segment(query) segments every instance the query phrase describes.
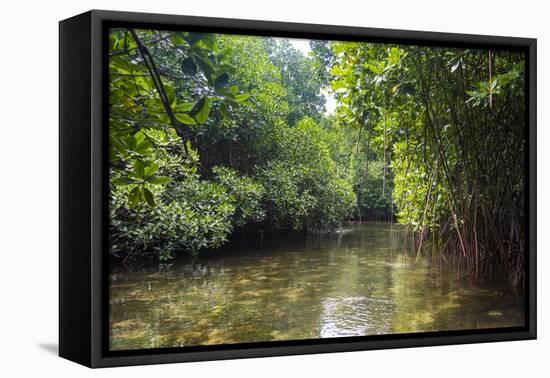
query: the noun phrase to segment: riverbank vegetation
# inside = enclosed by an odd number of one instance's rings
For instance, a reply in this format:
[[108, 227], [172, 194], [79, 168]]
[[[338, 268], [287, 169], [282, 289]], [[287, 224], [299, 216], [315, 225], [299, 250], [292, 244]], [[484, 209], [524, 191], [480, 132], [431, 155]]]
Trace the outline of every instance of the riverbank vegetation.
[[502, 269], [516, 287], [524, 284], [525, 125], [524, 55], [516, 51], [480, 50], [369, 43], [310, 41], [308, 48], [299, 50], [290, 40], [247, 36], [124, 29], [113, 29], [109, 36], [110, 253], [114, 258], [133, 259], [147, 255], [156, 256], [164, 263], [180, 252], [196, 255], [235, 241], [244, 242], [288, 234], [333, 232], [345, 221], [377, 220], [403, 223], [410, 234], [408, 249], [418, 256], [429, 252], [460, 256], [475, 277]]

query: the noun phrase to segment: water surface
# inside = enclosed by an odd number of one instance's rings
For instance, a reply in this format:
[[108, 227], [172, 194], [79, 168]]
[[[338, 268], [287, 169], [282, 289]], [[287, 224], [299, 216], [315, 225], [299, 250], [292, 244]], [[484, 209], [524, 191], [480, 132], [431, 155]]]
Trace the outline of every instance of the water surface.
[[282, 243], [276, 246], [220, 252], [197, 261], [176, 264], [166, 272], [153, 267], [131, 271], [115, 267], [110, 278], [110, 349], [119, 350], [319, 338], [417, 332], [524, 326], [524, 305], [520, 296], [509, 288], [504, 279], [476, 280], [470, 278], [452, 261], [443, 262], [423, 259], [416, 263], [403, 252], [403, 230], [397, 225], [367, 223], [345, 227], [339, 232], [322, 235], [312, 235], [300, 242]]

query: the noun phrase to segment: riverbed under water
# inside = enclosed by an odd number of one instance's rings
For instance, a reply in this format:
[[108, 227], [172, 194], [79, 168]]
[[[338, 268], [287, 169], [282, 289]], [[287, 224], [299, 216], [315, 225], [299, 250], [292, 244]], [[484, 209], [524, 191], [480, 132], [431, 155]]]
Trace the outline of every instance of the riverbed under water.
[[175, 263], [167, 272], [154, 267], [130, 270], [119, 267], [113, 269], [110, 278], [110, 350], [120, 350], [320, 338], [524, 326], [524, 306], [522, 297], [512, 290], [504, 279], [472, 280], [449, 259], [445, 262], [422, 259], [417, 263], [403, 251], [403, 229], [398, 225], [365, 223], [347, 226], [335, 233], [308, 236], [306, 240], [282, 243], [275, 246], [220, 252], [194, 262]]

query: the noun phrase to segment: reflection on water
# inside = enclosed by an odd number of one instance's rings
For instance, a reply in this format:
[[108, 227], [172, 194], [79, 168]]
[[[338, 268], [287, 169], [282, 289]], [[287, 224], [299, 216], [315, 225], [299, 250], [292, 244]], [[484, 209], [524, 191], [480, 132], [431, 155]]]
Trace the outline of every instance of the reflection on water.
[[288, 243], [273, 247], [220, 253], [199, 262], [176, 265], [168, 273], [146, 268], [131, 272], [120, 270], [111, 273], [110, 296], [110, 349], [117, 350], [318, 338], [432, 331], [521, 326], [524, 322], [523, 302], [505, 283], [465, 279], [461, 270], [450, 261], [435, 264], [425, 260], [413, 265], [402, 250], [403, 236], [400, 226], [372, 223], [347, 227], [337, 233], [313, 236], [299, 243]]
[[[322, 304], [323, 309], [321, 314], [319, 336], [323, 338], [328, 337], [359, 336], [366, 335], [391, 333], [390, 323], [392, 314], [392, 301], [388, 298], [346, 297], [335, 297], [323, 299]], [[387, 318], [383, 317], [385, 313]]]

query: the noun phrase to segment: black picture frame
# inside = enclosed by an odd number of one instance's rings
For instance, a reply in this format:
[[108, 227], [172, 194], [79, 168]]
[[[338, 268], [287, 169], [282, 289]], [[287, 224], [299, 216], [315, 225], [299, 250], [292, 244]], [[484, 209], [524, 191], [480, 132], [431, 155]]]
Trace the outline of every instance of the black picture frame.
[[[60, 190], [59, 195], [59, 356], [90, 367], [101, 367], [303, 354], [362, 350], [535, 339], [537, 326], [536, 309], [536, 39], [335, 26], [214, 18], [93, 10], [60, 22], [59, 63]], [[503, 48], [522, 51], [526, 54], [527, 79], [526, 98], [528, 106], [526, 114], [528, 159], [525, 169], [527, 190], [525, 209], [528, 213], [526, 224], [527, 251], [526, 272], [526, 327], [484, 330], [472, 330], [292, 341], [284, 341], [115, 352], [108, 352], [108, 308], [107, 273], [105, 268], [108, 218], [107, 199], [108, 162], [106, 153], [107, 117], [106, 31], [114, 25], [176, 30], [189, 30], [284, 37], [400, 43], [449, 47]]]

